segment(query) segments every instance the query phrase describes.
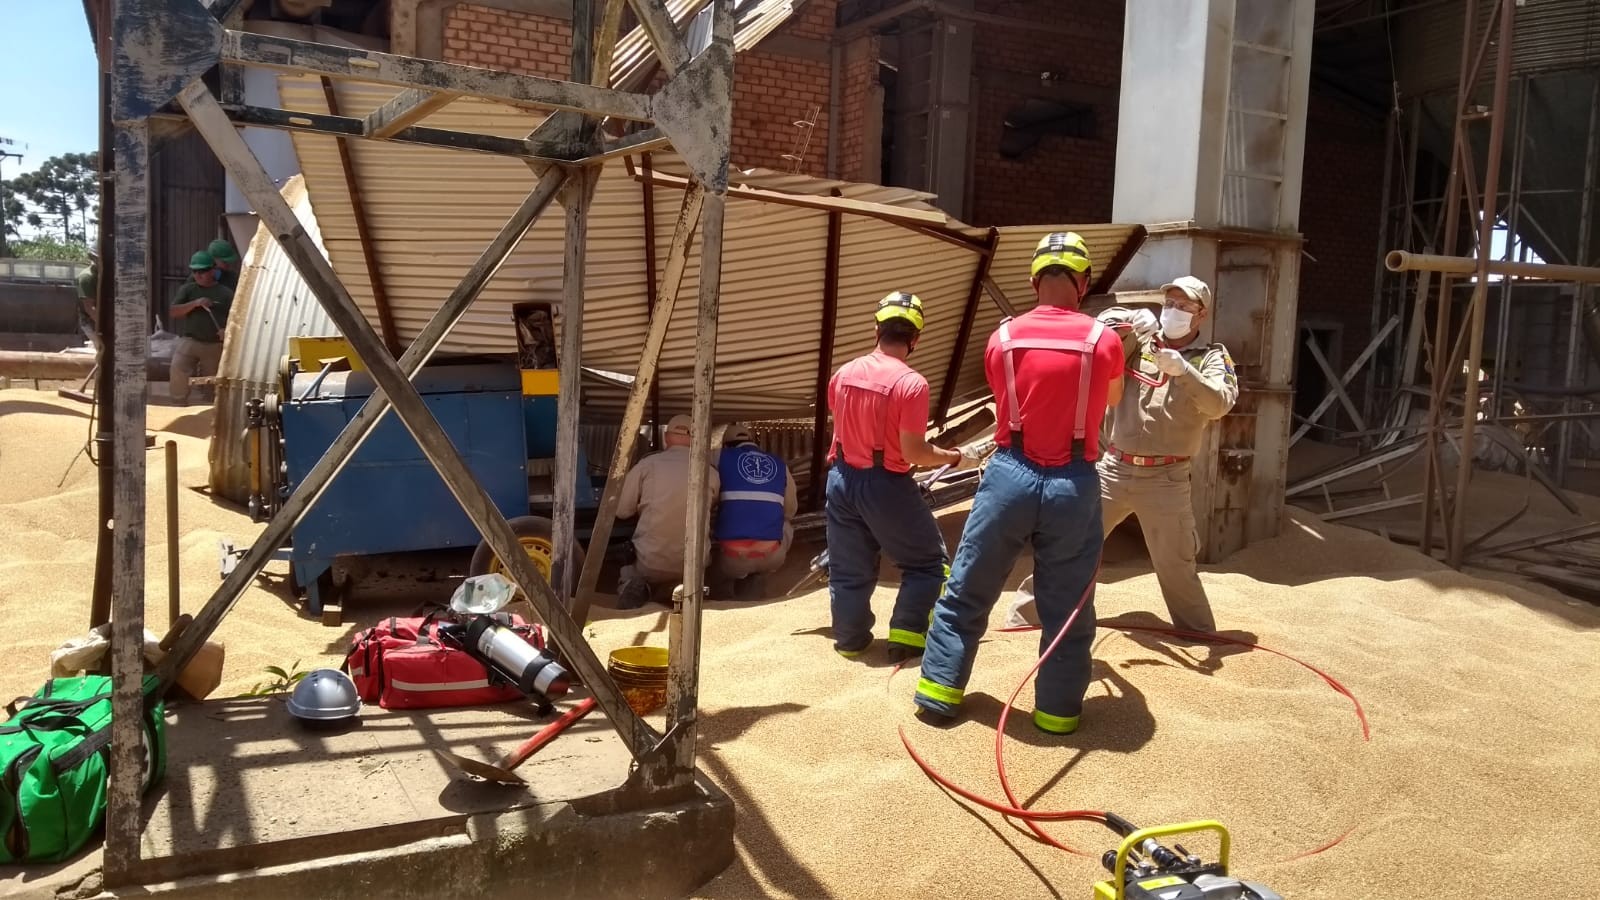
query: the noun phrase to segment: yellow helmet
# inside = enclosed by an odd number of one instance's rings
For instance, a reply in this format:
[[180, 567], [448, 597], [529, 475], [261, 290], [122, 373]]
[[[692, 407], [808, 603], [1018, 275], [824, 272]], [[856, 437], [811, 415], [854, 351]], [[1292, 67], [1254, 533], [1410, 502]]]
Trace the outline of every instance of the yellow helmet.
[[1057, 232], [1047, 235], [1039, 241], [1032, 260], [1030, 276], [1037, 277], [1044, 269], [1055, 266], [1062, 266], [1081, 274], [1090, 268], [1090, 258], [1084, 239], [1076, 232]]
[[903, 319], [920, 331], [924, 328], [923, 304], [919, 297], [909, 292], [895, 291], [887, 295], [879, 301], [875, 317], [876, 322], [883, 323], [892, 319]]

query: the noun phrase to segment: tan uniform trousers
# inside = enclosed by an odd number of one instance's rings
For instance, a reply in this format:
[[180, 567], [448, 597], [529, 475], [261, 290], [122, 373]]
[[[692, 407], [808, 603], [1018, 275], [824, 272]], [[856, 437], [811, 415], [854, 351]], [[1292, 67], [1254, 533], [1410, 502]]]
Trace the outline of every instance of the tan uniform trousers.
[[183, 336], [176, 343], [172, 356], [169, 374], [169, 394], [175, 403], [187, 403], [190, 392], [189, 378], [217, 375], [223, 348], [222, 342], [205, 342]]
[[[1101, 479], [1103, 530], [1107, 536], [1130, 515], [1137, 515], [1172, 623], [1180, 630], [1215, 631], [1215, 621], [1196, 569], [1198, 541], [1190, 491], [1190, 464], [1186, 462], [1162, 467], [1137, 467], [1105, 457], [1097, 464]], [[1005, 623], [1007, 627], [1038, 623], [1030, 576], [1019, 588]]]

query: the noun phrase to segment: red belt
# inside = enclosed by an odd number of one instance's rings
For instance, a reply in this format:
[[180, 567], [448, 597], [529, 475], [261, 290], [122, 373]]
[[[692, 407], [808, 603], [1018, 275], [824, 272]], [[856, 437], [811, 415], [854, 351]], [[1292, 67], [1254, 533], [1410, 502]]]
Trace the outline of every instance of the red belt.
[[1190, 457], [1184, 456], [1144, 456], [1125, 453], [1114, 447], [1108, 447], [1105, 452], [1113, 458], [1137, 467], [1161, 467], [1189, 461]]

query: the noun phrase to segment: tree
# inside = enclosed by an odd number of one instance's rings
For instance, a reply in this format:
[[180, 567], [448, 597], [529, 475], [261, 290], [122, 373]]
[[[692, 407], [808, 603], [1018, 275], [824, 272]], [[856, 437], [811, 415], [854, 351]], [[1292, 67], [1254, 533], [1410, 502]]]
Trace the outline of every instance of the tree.
[[[26, 202], [20, 218], [35, 230], [59, 226], [63, 243], [87, 242], [91, 211], [98, 212], [98, 153], [69, 153], [49, 159], [33, 172], [23, 174], [7, 182], [5, 196], [22, 198]], [[8, 202], [4, 217], [7, 228], [15, 232], [13, 213]]]
[[65, 242], [53, 235], [46, 235], [36, 238], [11, 241], [10, 251], [15, 258], [56, 261], [88, 261], [87, 245], [77, 241]]

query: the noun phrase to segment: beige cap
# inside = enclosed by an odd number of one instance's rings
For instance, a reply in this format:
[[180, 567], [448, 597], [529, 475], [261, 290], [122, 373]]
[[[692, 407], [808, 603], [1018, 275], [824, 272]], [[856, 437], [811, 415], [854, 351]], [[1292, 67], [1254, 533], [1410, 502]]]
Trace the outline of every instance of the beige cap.
[[1162, 289], [1163, 295], [1167, 290], [1178, 289], [1207, 310], [1212, 304], [1212, 291], [1204, 281], [1194, 276], [1186, 275], [1175, 279], [1171, 282], [1163, 285]]
[[727, 426], [723, 435], [723, 445], [730, 445], [738, 443], [751, 443], [755, 442], [754, 434], [749, 428], [742, 424], [735, 423]]
[[673, 416], [669, 419], [666, 429], [666, 434], [674, 434], [688, 436], [692, 435], [692, 420], [690, 416], [681, 414]]

